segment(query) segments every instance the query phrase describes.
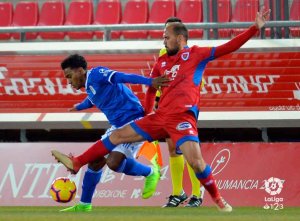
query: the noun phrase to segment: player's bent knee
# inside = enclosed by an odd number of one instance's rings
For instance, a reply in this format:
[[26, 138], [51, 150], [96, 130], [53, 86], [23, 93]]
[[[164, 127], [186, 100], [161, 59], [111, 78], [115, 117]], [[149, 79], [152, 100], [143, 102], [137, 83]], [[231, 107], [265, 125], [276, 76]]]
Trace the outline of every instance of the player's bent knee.
[[114, 171], [117, 171], [119, 168], [121, 164], [126, 157], [124, 154], [119, 152], [113, 151], [113, 153], [112, 151], [106, 160], [106, 163], [109, 168]]
[[103, 168], [106, 163], [106, 159], [103, 157], [100, 158], [92, 162], [89, 162], [88, 167], [90, 169], [94, 171], [98, 171]]
[[123, 129], [116, 129], [110, 136], [110, 138], [111, 142], [117, 145], [122, 143], [126, 143], [123, 141], [124, 137], [122, 130]]

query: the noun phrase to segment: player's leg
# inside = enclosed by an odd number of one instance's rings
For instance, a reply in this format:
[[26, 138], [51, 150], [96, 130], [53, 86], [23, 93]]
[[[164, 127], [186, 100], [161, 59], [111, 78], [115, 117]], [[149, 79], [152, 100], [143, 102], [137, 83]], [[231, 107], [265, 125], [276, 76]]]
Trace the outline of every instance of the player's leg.
[[134, 142], [141, 141], [145, 139], [134, 130], [131, 125], [127, 125], [123, 127], [115, 130], [114, 130], [110, 136], [96, 142], [88, 149], [82, 154], [76, 157], [72, 156], [71, 157], [56, 150], [50, 151], [57, 161], [62, 163], [71, 173], [75, 174], [79, 171], [81, 167], [89, 163], [94, 161], [99, 158], [104, 156], [109, 153], [118, 145], [124, 143], [129, 143]]
[[102, 173], [102, 169], [106, 163], [106, 159], [102, 156], [101, 158], [93, 162], [88, 164], [88, 168], [85, 173], [84, 175], [82, 187], [82, 191], [81, 198], [79, 203], [71, 207], [61, 210], [61, 212], [90, 212], [92, 209], [92, 198], [97, 185], [99, 182], [101, 178]]
[[143, 143], [139, 142], [138, 143], [126, 144], [122, 144], [117, 146], [111, 153], [107, 160], [108, 167], [114, 171], [128, 175], [135, 176], [145, 176], [145, 182], [142, 196], [145, 200], [150, 197], [155, 193], [158, 182], [160, 178], [160, 167], [157, 162], [155, 164], [156, 158], [152, 167], [141, 163], [136, 160], [136, 156], [140, 149], [143, 145]]
[[186, 162], [187, 167], [189, 176], [192, 186], [192, 196], [191, 196], [189, 201], [186, 205], [186, 207], [197, 207], [201, 205], [203, 201], [203, 198], [204, 188], [200, 188], [200, 183], [194, 172], [193, 168]]
[[132, 176], [143, 176], [147, 177], [149, 175], [153, 173], [153, 171], [151, 167], [147, 165], [145, 165], [132, 158], [127, 158], [123, 153], [116, 151], [112, 151], [107, 159], [107, 164], [110, 169], [116, 172], [121, 173]]
[[205, 162], [202, 156], [201, 151], [199, 147], [199, 143], [194, 141], [186, 141], [180, 145], [180, 149], [181, 149], [187, 161], [193, 169], [195, 172], [196, 176], [199, 180], [201, 183], [209, 193], [216, 204], [219, 210], [223, 212], [230, 212], [232, 211], [232, 207], [222, 198], [220, 194], [213, 176], [212, 173], [211, 167], [207, 164]]
[[211, 167], [207, 165], [202, 156], [201, 151], [199, 144], [199, 140], [197, 126], [197, 119], [195, 115], [191, 112], [187, 112], [180, 115], [168, 116], [165, 120], [165, 126], [170, 136], [176, 145], [176, 147], [179, 147], [183, 154], [186, 160], [193, 169], [198, 179], [205, 188], [209, 193], [220, 211], [227, 212], [231, 212], [232, 208], [229, 204], [224, 201], [220, 194], [215, 181], [213, 177]]
[[183, 153], [177, 154], [176, 152], [176, 148], [174, 144], [171, 139], [167, 138], [166, 141], [168, 145], [169, 155], [169, 165], [172, 183], [172, 189], [173, 187], [172, 195], [169, 196], [168, 201], [163, 207], [176, 207], [180, 205], [182, 203], [188, 198], [183, 189], [183, 184], [182, 186], [183, 181], [184, 163], [184, 158], [182, 154]]

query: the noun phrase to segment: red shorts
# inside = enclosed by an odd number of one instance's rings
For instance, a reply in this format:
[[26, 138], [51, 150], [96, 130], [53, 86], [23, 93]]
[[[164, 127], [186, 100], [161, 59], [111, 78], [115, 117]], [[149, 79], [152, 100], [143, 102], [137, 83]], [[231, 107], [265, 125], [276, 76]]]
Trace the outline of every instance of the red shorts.
[[135, 131], [149, 141], [157, 140], [170, 137], [177, 147], [186, 141], [192, 141], [199, 142], [197, 127], [197, 121], [195, 117], [192, 112], [186, 112], [178, 114], [170, 114], [154, 113], [146, 116], [130, 124]]

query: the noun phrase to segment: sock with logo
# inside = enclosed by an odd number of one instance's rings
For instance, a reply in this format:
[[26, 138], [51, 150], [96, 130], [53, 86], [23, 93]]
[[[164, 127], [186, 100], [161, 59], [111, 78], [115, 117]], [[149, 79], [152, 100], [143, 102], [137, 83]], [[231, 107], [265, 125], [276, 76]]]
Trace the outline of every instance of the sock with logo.
[[199, 173], [196, 173], [196, 177], [198, 178], [201, 183], [209, 193], [213, 199], [219, 198], [220, 196], [220, 194], [214, 179], [212, 173], [211, 167], [208, 165], [207, 164], [203, 172]]

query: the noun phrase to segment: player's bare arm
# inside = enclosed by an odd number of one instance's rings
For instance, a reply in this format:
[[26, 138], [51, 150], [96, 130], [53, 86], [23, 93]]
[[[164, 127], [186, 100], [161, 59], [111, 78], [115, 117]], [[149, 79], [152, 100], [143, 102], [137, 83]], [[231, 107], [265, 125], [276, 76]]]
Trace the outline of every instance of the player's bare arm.
[[242, 33], [238, 35], [226, 43], [216, 47], [215, 53], [214, 57], [217, 58], [226, 54], [228, 54], [237, 50], [251, 38], [256, 34], [258, 30], [262, 28], [265, 25], [266, 21], [269, 17], [271, 10], [264, 11], [264, 7], [262, 7], [260, 11], [257, 13], [254, 25], [253, 25], [248, 29]]

